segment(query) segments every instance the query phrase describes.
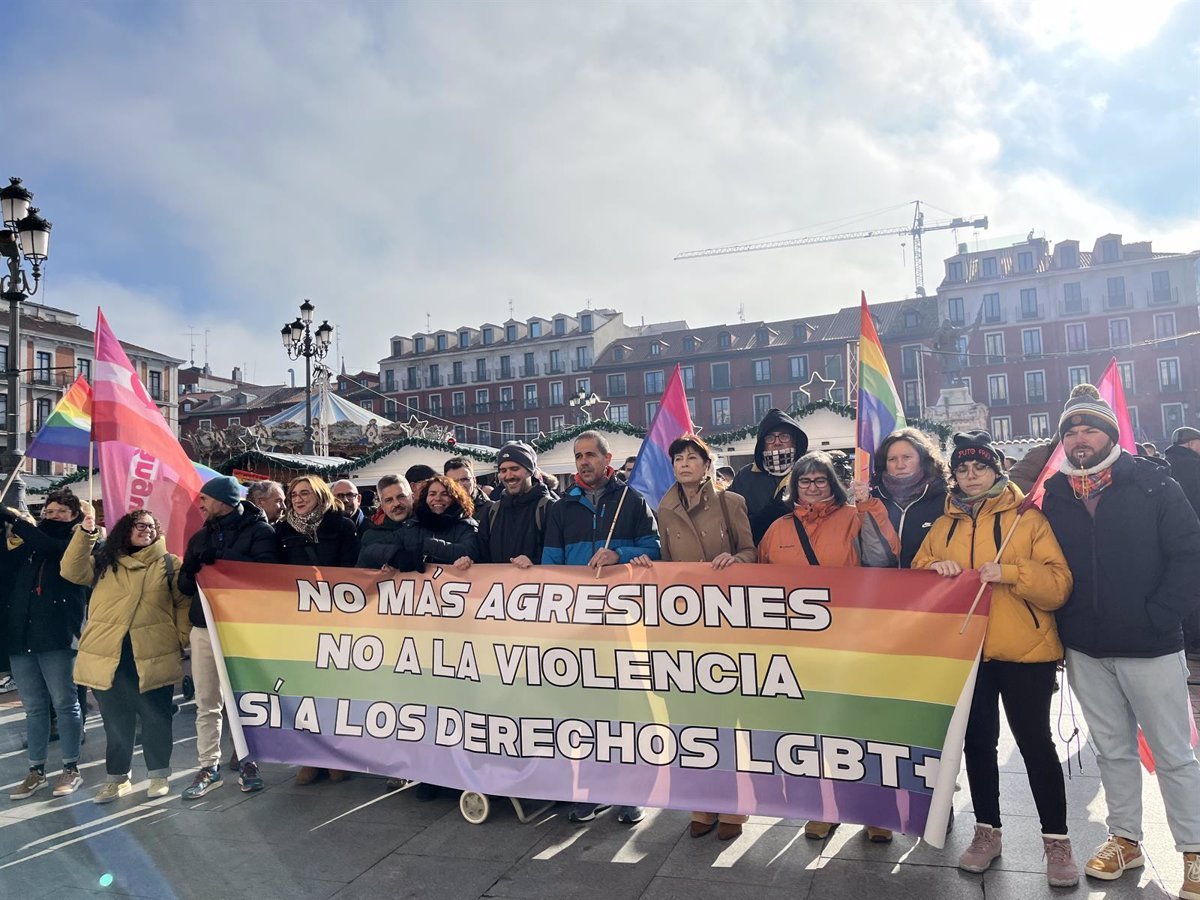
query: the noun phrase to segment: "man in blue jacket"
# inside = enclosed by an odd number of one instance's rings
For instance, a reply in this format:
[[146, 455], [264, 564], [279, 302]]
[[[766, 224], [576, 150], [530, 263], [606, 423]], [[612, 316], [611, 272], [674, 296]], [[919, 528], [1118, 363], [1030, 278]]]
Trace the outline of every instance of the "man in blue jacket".
[[[659, 536], [653, 514], [642, 496], [614, 477], [611, 450], [605, 437], [597, 431], [584, 431], [574, 441], [576, 472], [574, 482], [548, 510], [541, 561], [545, 565], [586, 565], [592, 568], [627, 563], [644, 555], [654, 560], [661, 559]], [[608, 806], [585, 802], [576, 804], [569, 817], [573, 821], [585, 822], [593, 819]], [[635, 806], [621, 806], [618, 810], [618, 822], [633, 824], [643, 819], [643, 808]]]
[[1104, 881], [1119, 878], [1126, 870], [1143, 866], [1141, 780], [1137, 733], [1140, 724], [1152, 751], [1170, 830], [1184, 859], [1184, 885], [1179, 898], [1200, 900], [1200, 765], [1190, 743], [1191, 709], [1187, 690], [1182, 623], [1200, 601], [1200, 522], [1179, 485], [1156, 463], [1121, 451], [1117, 417], [1090, 384], [1075, 387], [1058, 424], [1066, 459], [1060, 471], [1047, 480], [1043, 509], [1066, 556], [1075, 583], [1067, 603], [1056, 615], [1058, 631], [1065, 647], [1070, 686], [1079, 700], [1094, 743], [1107, 802], [1109, 837], [1085, 865], [1085, 874]]

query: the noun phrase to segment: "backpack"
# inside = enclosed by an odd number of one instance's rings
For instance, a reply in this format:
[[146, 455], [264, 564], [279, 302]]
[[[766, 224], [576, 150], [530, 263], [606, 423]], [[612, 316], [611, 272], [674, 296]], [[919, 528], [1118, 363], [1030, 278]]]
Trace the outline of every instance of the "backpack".
[[[545, 518], [545, 508], [549, 503], [553, 502], [553, 498], [547, 495], [540, 498], [535, 511], [535, 527], [539, 533], [544, 532]], [[496, 501], [488, 511], [489, 529], [494, 530], [500, 510], [500, 502]]]

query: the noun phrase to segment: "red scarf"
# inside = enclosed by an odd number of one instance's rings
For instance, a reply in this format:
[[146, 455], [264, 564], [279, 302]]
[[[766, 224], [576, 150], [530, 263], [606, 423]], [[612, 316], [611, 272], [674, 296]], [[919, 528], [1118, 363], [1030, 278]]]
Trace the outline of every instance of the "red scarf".
[[[580, 478], [577, 472], [574, 477], [575, 483], [578, 486], [585, 492], [593, 490], [580, 479]], [[615, 476], [615, 471], [613, 467], [607, 465], [605, 472], [605, 478], [610, 480]]]
[[1091, 495], [1099, 493], [1112, 484], [1112, 468], [1109, 466], [1099, 471], [1081, 476], [1068, 475], [1068, 479], [1076, 497], [1086, 501]]

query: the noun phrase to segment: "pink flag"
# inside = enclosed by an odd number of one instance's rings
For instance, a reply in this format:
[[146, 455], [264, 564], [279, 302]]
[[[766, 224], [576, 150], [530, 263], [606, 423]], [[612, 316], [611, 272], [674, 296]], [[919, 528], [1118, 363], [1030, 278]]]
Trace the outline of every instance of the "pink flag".
[[153, 400], [149, 397], [128, 357], [98, 309], [95, 337], [96, 372], [93, 384], [92, 433], [99, 455], [106, 525], [110, 528], [122, 515], [141, 507], [153, 513], [165, 529], [168, 548], [181, 556], [188, 538], [203, 522], [196, 501], [202, 484], [199, 475]]

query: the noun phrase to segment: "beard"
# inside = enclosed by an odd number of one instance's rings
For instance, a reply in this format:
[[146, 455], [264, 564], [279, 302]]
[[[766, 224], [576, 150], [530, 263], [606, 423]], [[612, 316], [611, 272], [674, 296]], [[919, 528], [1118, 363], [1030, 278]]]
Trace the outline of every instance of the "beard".
[[1078, 469], [1091, 469], [1103, 461], [1112, 451], [1113, 444], [1110, 440], [1104, 447], [1094, 450], [1084, 445], [1073, 449], [1068, 461]]

